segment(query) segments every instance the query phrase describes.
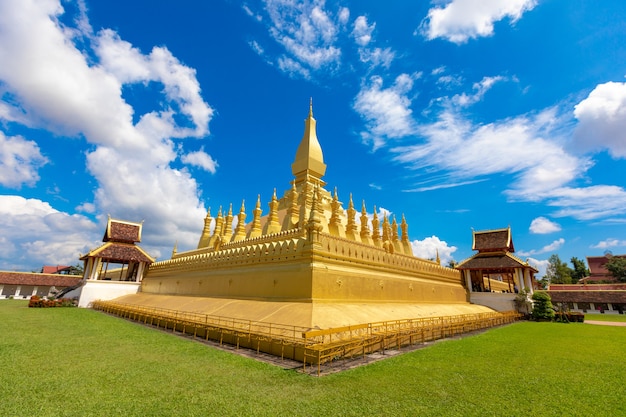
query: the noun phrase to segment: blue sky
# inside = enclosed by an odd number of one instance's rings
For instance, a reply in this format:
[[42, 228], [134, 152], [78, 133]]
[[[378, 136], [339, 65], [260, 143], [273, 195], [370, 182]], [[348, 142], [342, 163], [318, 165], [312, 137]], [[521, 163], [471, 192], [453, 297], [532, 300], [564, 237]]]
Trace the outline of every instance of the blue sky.
[[274, 188], [281, 194], [292, 180], [291, 168], [311, 99], [327, 168], [325, 179], [346, 205], [351, 192], [355, 201], [406, 218], [416, 256], [460, 261], [472, 255], [472, 231], [511, 226], [517, 255], [530, 261], [543, 271], [550, 255], [557, 253], [563, 259], [626, 252], [626, 3], [622, 1], [587, 2], [572, 0], [464, 0], [421, 2], [341, 1], [115, 1], [1, 0], [0, 7], [0, 270], [35, 270], [46, 264], [76, 264], [79, 255], [100, 244], [107, 216], [145, 223], [142, 246], [158, 259], [167, 259], [176, 242], [180, 251], [196, 247], [207, 208], [246, 205], [249, 219], [258, 193], [265, 213]]

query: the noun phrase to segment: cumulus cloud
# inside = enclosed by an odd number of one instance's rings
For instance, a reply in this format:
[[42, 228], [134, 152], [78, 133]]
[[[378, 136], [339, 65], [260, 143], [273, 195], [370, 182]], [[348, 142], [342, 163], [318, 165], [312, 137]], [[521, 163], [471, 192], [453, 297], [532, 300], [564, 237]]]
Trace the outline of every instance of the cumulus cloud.
[[[337, 75], [342, 68], [342, 60], [351, 62], [346, 70], [353, 71], [351, 54], [357, 52], [359, 61], [371, 69], [380, 66], [388, 68], [396, 55], [390, 47], [384, 48], [375, 46], [374, 35], [376, 22], [369, 22], [366, 16], [357, 16], [350, 25], [350, 10], [345, 7], [332, 8], [327, 6], [325, 0], [311, 0], [296, 2], [289, 0], [264, 0], [264, 10], [260, 13], [255, 13], [248, 7], [243, 8], [247, 14], [266, 26], [272, 41], [281, 47], [281, 53], [275, 53], [272, 47], [264, 47], [260, 39], [249, 42], [250, 47], [270, 65], [274, 65], [283, 72], [294, 78], [312, 79], [317, 75]], [[355, 43], [346, 42], [350, 37]], [[265, 18], [258, 18], [262, 12]]]
[[520, 251], [517, 253], [521, 256], [529, 256], [541, 254], [554, 252], [563, 246], [566, 239], [560, 238], [545, 246], [540, 249], [536, 250], [524, 251]]
[[0, 247], [0, 270], [22, 270], [26, 267], [31, 270], [40, 270], [43, 265], [74, 265], [78, 263], [79, 254], [83, 254], [98, 245], [98, 238], [102, 231], [95, 223], [81, 215], [70, 215], [54, 209], [49, 203], [36, 199], [28, 199], [18, 196], [1, 195], [0, 200], [0, 228], [2, 232], [2, 243]]
[[517, 176], [508, 193], [511, 197], [527, 200], [534, 200], [545, 198], [549, 192], [576, 178], [588, 165], [588, 160], [576, 158], [566, 153], [563, 148], [556, 143], [544, 137], [545, 130], [550, 128], [553, 117], [550, 111], [544, 114], [521, 116], [483, 125], [475, 125], [452, 110], [445, 110], [439, 115], [438, 120], [433, 123], [419, 126], [419, 134], [426, 139], [425, 143], [412, 146], [394, 148], [398, 161], [410, 164], [415, 168], [428, 168], [448, 171], [456, 178], [478, 177], [498, 173], [509, 173]]
[[[203, 99], [194, 69], [184, 66], [166, 47], [155, 47], [146, 55], [109, 28], [93, 33], [85, 14], [77, 19], [61, 19], [66, 22], [77, 22], [75, 27], [59, 22], [65, 12], [60, 2], [55, 0], [0, 2], [0, 77], [5, 97], [10, 96], [11, 100], [3, 100], [0, 116], [3, 120], [86, 140], [91, 146], [86, 156], [88, 172], [98, 181], [93, 201], [80, 206], [86, 212], [92, 212], [94, 203], [98, 212], [130, 220], [145, 220], [144, 239], [153, 241], [155, 246], [168, 247], [178, 238], [179, 246], [189, 247], [195, 244], [205, 211], [199, 199], [198, 185], [186, 170], [172, 167], [184, 145], [178, 145], [173, 141], [187, 137], [204, 138], [208, 133], [213, 110]], [[154, 108], [143, 114], [135, 114], [135, 109], [124, 99], [123, 90], [129, 86], [136, 88], [154, 88], [162, 96], [154, 102]], [[189, 163], [211, 171], [211, 157], [202, 150], [203, 154], [187, 154]], [[31, 145], [32, 161], [41, 161]]]
[[454, 246], [448, 246], [447, 242], [441, 240], [436, 236], [432, 236], [421, 240], [413, 240], [411, 244], [414, 256], [425, 259], [430, 259], [435, 260], [438, 254], [442, 265], [447, 265], [453, 258], [452, 254], [458, 249]]
[[594, 245], [590, 246], [591, 248], [598, 249], [604, 249], [604, 250], [616, 247], [621, 247], [626, 246], [626, 240], [622, 240], [614, 238], [608, 238], [607, 240], [601, 241]]
[[508, 78], [501, 76], [495, 76], [491, 77], [484, 77], [480, 82], [474, 83], [472, 87], [473, 90], [472, 94], [468, 94], [464, 93], [453, 96], [451, 100], [459, 106], [464, 107], [474, 104], [482, 100], [487, 91], [492, 88], [492, 86], [498, 82], [506, 81]]
[[23, 185], [27, 185], [32, 186], [39, 180], [38, 169], [49, 161], [41, 154], [39, 146], [33, 141], [27, 140], [20, 136], [8, 137], [0, 130], [0, 184], [6, 187], [19, 189]]
[[527, 260], [531, 266], [535, 268], [539, 271], [536, 276], [536, 278], [540, 278], [544, 276], [546, 273], [547, 269], [549, 265], [549, 260], [540, 260], [530, 257]]
[[575, 106], [574, 113], [579, 122], [574, 135], [575, 143], [585, 151], [592, 150], [607, 150], [615, 158], [626, 158], [626, 83], [608, 82], [595, 87], [587, 97]]
[[454, 0], [441, 7], [434, 7], [430, 9], [420, 28], [423, 35], [430, 40], [442, 38], [454, 43], [460, 44], [479, 37], [492, 36], [494, 29], [493, 23], [509, 17], [513, 24], [526, 12], [532, 10], [537, 4], [536, 0]]
[[553, 222], [548, 219], [544, 217], [539, 217], [534, 219], [533, 219], [529, 227], [529, 231], [534, 234], [547, 234], [557, 232], [561, 230], [561, 226], [557, 223]]
[[216, 161], [202, 149], [200, 151], [192, 152], [182, 156], [181, 159], [184, 163], [201, 168], [208, 172], [215, 173], [218, 165]]
[[360, 46], [367, 46], [372, 39], [372, 33], [375, 28], [375, 24], [368, 24], [366, 16], [358, 16], [354, 23], [354, 28], [352, 32], [352, 36], [354, 37], [356, 43]]
[[338, 33], [342, 31], [349, 17], [349, 10], [345, 8], [340, 8], [334, 13], [324, 8], [324, 1], [318, 0], [299, 2], [293, 2], [289, 0], [265, 0], [265, 9], [269, 18], [269, 32], [273, 39], [284, 48], [285, 53], [278, 58], [279, 68], [291, 74], [309, 78], [311, 71], [323, 69], [333, 71], [340, 67], [341, 49], [336, 45]]
[[355, 100], [353, 107], [366, 122], [367, 131], [360, 133], [364, 143], [371, 144], [374, 150], [386, 144], [388, 140], [401, 138], [413, 133], [415, 125], [410, 107], [411, 102], [408, 96], [413, 87], [415, 77], [408, 74], [401, 74], [395, 80], [394, 84], [387, 88], [383, 88], [383, 79], [378, 76], [371, 77], [369, 84], [363, 85]]

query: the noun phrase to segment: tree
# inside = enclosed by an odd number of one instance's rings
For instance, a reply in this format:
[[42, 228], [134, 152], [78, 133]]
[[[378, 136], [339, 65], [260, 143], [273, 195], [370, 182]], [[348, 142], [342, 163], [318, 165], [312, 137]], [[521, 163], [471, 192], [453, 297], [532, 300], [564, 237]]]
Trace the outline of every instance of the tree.
[[534, 303], [532, 314], [533, 319], [540, 320], [551, 320], [554, 316], [554, 310], [552, 305], [550, 296], [547, 292], [541, 291], [535, 291], [532, 296]]
[[570, 261], [574, 267], [571, 276], [573, 283], [577, 282], [581, 279], [586, 277], [590, 275], [589, 269], [586, 266], [584, 261], [579, 259], [576, 257], [572, 257]]
[[559, 256], [556, 253], [550, 256], [546, 272], [546, 277], [551, 284], [568, 284], [572, 282], [571, 276], [574, 271], [568, 267], [566, 263], [560, 260]]
[[621, 282], [626, 282], [626, 258], [617, 256], [612, 256], [604, 266], [611, 274], [614, 278]]

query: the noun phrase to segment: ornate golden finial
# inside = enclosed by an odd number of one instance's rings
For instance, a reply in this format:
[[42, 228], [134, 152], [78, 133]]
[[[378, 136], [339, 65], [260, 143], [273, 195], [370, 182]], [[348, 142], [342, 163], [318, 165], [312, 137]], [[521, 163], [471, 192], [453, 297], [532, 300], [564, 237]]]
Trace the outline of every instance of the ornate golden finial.
[[316, 186], [313, 193], [312, 198], [311, 209], [310, 213], [309, 218], [306, 225], [308, 240], [312, 242], [319, 245], [319, 234], [323, 229], [320, 211], [318, 207], [319, 192], [319, 188], [320, 187]]
[[224, 225], [222, 231], [223, 238], [222, 240], [224, 244], [230, 242], [232, 236], [233, 230], [232, 226], [233, 220], [232, 207], [232, 203], [230, 203], [228, 212], [225, 218]]
[[441, 262], [439, 254], [438, 249], [436, 249], [436, 261], [440, 266], [441, 264]]
[[232, 241], [237, 241], [242, 240], [246, 237], [245, 224], [245, 220], [246, 216], [245, 211], [245, 205], [244, 207], [245, 200], [242, 200], [240, 211], [237, 217], [238, 221]]
[[248, 238], [254, 238], [258, 237], [262, 235], [261, 222], [260, 222], [262, 211], [261, 206], [260, 193], [257, 198], [256, 206], [253, 212], [253, 220], [252, 225], [248, 234]]
[[210, 229], [212, 221], [213, 220], [210, 213], [211, 209], [210, 210], [210, 206], [207, 211], [207, 214], [204, 220], [204, 226], [202, 234], [197, 247], [199, 249], [208, 246], [209, 241], [211, 234]]
[[372, 223], [372, 239], [375, 246], [380, 247], [382, 246], [381, 238], [380, 233], [380, 223], [378, 218], [377, 209], [375, 205], [374, 207]]
[[218, 214], [215, 220], [215, 226], [214, 231], [210, 238], [207, 246], [212, 247], [214, 247], [215, 242], [218, 236], [221, 236], [223, 232], [224, 218], [222, 212], [222, 206], [220, 205], [219, 207]]
[[279, 204], [277, 200], [276, 193], [276, 189], [274, 188], [272, 199], [269, 204], [269, 208], [270, 210], [268, 216], [267, 221], [264, 228], [264, 234], [268, 234], [279, 233], [281, 230], [281, 226], [278, 219], [278, 206]]
[[362, 205], [360, 221], [361, 223], [361, 228], [360, 233], [361, 241], [366, 244], [372, 244], [372, 240], [370, 236], [370, 232], [368, 222], [369, 224], [369, 220], [367, 214], [365, 202], [366, 201], [362, 200]]
[[404, 251], [404, 254], [412, 256], [413, 255], [411, 243], [410, 243], [408, 235], [408, 225], [405, 218], [404, 214], [402, 214], [401, 229], [401, 240]]
[[330, 234], [341, 237], [345, 237], [345, 232], [341, 224], [341, 219], [343, 214], [343, 210], [340, 203], [338, 199], [337, 187], [334, 187], [334, 193], [333, 198], [331, 204], [331, 217], [328, 225]]
[[321, 178], [325, 175], [326, 165], [324, 162], [323, 153], [316, 132], [316, 121], [313, 117], [312, 106], [312, 100], [311, 98], [308, 117], [305, 120], [305, 127], [303, 136], [296, 152], [295, 158], [292, 164], [292, 172], [295, 177], [295, 181], [298, 185], [298, 189], [301, 189], [300, 184], [304, 182], [319, 183], [324, 184]]
[[177, 241], [175, 241], [175, 244], [173, 248], [171, 258], [173, 259], [177, 253]]
[[397, 253], [403, 253], [403, 247], [399, 239], [398, 230], [398, 226], [395, 215], [394, 214], [393, 219], [391, 226], [392, 238], [392, 243], [394, 247], [394, 252]]
[[287, 212], [283, 219], [282, 231], [298, 228], [300, 224], [299, 221], [299, 215], [300, 209], [298, 201], [299, 194], [297, 190], [294, 182], [292, 182], [292, 185], [287, 197], [286, 206], [287, 204]]
[[357, 227], [355, 220], [356, 211], [354, 208], [352, 193], [350, 193], [349, 202], [349, 206], [347, 210], [347, 215], [346, 236], [347, 238], [356, 241], [358, 236]]

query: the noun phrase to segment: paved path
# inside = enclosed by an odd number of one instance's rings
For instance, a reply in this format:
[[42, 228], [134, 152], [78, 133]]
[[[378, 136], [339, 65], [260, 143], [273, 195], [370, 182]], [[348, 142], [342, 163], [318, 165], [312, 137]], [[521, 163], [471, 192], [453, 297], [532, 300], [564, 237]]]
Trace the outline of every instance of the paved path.
[[613, 322], [601, 321], [585, 320], [584, 323], [589, 324], [598, 325], [615, 326], [626, 327], [626, 322]]

